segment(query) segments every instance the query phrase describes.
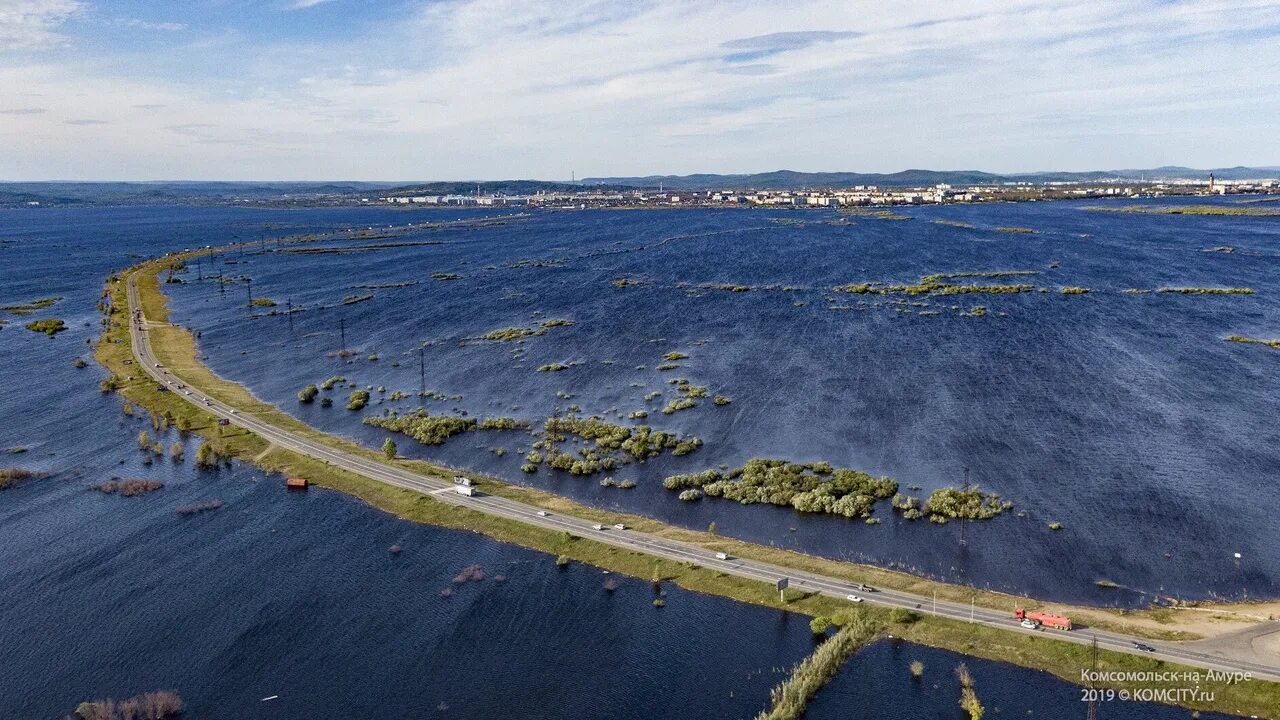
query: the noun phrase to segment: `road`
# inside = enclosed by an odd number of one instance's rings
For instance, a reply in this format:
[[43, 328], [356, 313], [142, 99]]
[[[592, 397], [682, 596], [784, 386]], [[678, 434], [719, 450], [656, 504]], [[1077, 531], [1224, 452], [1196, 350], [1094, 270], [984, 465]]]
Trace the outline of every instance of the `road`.
[[[484, 494], [467, 497], [453, 491], [453, 484], [337, 449], [277, 427], [206, 396], [191, 387], [191, 396], [183, 392], [184, 381], [161, 366], [153, 354], [137, 294], [136, 273], [127, 275], [130, 333], [134, 358], [144, 372], [179, 397], [282, 448], [310, 457], [376, 481], [432, 495], [438, 500], [557, 531], [565, 531], [598, 542], [676, 562], [686, 562], [725, 573], [772, 584], [786, 577], [792, 590], [814, 592], [841, 599], [855, 594], [871, 605], [906, 609], [1014, 632], [1048, 635], [1067, 642], [1090, 644], [1095, 638], [1101, 648], [1226, 672], [1249, 672], [1255, 678], [1280, 681], [1280, 664], [1264, 664], [1207, 653], [1175, 643], [1163, 643], [1112, 632], [1089, 629], [1071, 631], [1029, 630], [1021, 627], [1009, 611], [1004, 612], [884, 589], [866, 592], [855, 583], [762, 562], [732, 557], [723, 560], [704, 548], [627, 529], [600, 527], [588, 520], [549, 513], [524, 503]], [[1154, 653], [1138, 650], [1137, 642], [1154, 648]]]

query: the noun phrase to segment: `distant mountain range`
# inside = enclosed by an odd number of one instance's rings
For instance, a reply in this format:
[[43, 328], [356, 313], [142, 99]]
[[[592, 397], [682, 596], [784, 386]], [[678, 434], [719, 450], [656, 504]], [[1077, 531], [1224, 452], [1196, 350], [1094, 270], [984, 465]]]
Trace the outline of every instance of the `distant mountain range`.
[[825, 172], [809, 173], [784, 170], [763, 173], [730, 175], [700, 174], [677, 176], [614, 177], [584, 178], [582, 184], [654, 188], [661, 187], [674, 190], [728, 189], [762, 189], [766, 190], [846, 187], [858, 185], [895, 186], [928, 186], [942, 183], [956, 185], [989, 184], [1007, 182], [1069, 182], [1110, 180], [1207, 179], [1211, 172], [1217, 179], [1236, 180], [1280, 177], [1280, 167], [1243, 167], [1198, 169], [1176, 166], [1165, 166], [1160, 168], [1073, 172], [1054, 171], [1014, 174], [998, 174], [974, 170], [945, 171], [913, 169], [892, 173]]

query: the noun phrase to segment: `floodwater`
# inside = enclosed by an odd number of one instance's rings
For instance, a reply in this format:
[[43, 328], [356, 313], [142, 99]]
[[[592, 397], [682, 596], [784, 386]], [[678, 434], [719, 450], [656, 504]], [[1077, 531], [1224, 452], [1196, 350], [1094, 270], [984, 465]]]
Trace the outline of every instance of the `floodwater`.
[[[811, 701], [804, 717], [808, 720], [833, 720], [852, 717], [873, 717], [879, 720], [952, 720], [965, 716], [959, 705], [961, 684], [954, 671], [963, 663], [972, 677], [974, 689], [988, 717], [1021, 717], [1039, 720], [1082, 720], [1088, 717], [1088, 703], [1082, 687], [1067, 683], [1047, 673], [1028, 671], [1011, 665], [891, 640], [881, 640], [861, 649]], [[1123, 700], [1115, 696], [1097, 703], [1097, 718], [1127, 720], [1175, 720], [1192, 716], [1187, 710], [1169, 706]], [[913, 678], [910, 666], [913, 661], [924, 665], [920, 679]], [[1200, 712], [1201, 720], [1225, 720], [1228, 716]]]
[[[1274, 506], [1275, 435], [1266, 421], [1275, 401], [1268, 349], [1222, 343], [1227, 333], [1274, 337], [1266, 224], [1248, 220], [1095, 216], [1062, 205], [944, 209], [975, 223], [1035, 225], [1039, 235], [950, 238], [961, 229], [915, 222], [784, 226], [751, 212], [541, 214], [503, 226], [422, 233], [443, 243], [337, 255], [247, 254], [223, 259], [222, 271], [253, 277], [252, 293], [306, 306], [373, 291], [373, 301], [294, 315], [252, 319], [234, 287], [194, 280], [172, 286], [175, 318], [197, 329], [212, 367], [315, 424], [378, 445], [384, 437], [341, 408], [298, 407], [296, 389], [334, 374], [410, 392], [418, 389], [417, 347], [424, 339], [428, 386], [462, 400], [431, 401], [429, 408], [535, 419], [573, 402], [588, 412], [642, 408], [644, 392], [668, 389], [654, 366], [671, 349], [689, 352], [676, 374], [734, 398], [728, 407], [703, 406], [650, 421], [705, 438], [701, 451], [615, 472], [638, 481], [635, 491], [603, 490], [594, 479], [517, 471], [520, 434], [476, 433], [427, 449], [399, 437], [401, 450], [495, 473], [591, 501], [754, 539], [989, 584], [1108, 602], [1090, 585], [1095, 573], [1139, 588], [1192, 594], [1274, 594], [1275, 559], [1261, 551], [1277, 538], [1264, 510]], [[494, 717], [513, 712], [536, 717], [750, 717], [812, 643], [805, 619], [669, 588], [666, 608], [655, 609], [649, 583], [612, 576], [468, 533], [411, 525], [331, 492], [286, 493], [280, 478], [238, 464], [207, 474], [162, 458], [146, 465], [135, 438], [151, 425], [96, 389], [103, 370], [72, 366], [98, 332], [95, 306], [105, 275], [142, 257], [198, 245], [474, 214], [349, 210], [257, 211], [235, 209], [123, 208], [0, 212], [0, 305], [62, 295], [60, 303], [0, 329], [0, 450], [0, 465], [48, 472], [0, 494], [0, 667], [0, 717], [61, 717], [81, 700], [169, 688], [186, 698], [192, 718]], [[971, 526], [967, 555], [956, 555], [956, 529], [889, 521], [877, 527], [763, 506], [680, 502], [659, 486], [663, 475], [761, 455], [821, 460], [885, 473], [925, 489], [954, 482], [958, 463], [1029, 514]], [[1251, 285], [1253, 297], [983, 297], [987, 318], [915, 317], [885, 309], [831, 310], [823, 288], [839, 281], [910, 278], [926, 271], [1023, 267], [1047, 257], [1061, 260], [1062, 283], [1111, 287], [1125, 283]], [[538, 317], [576, 321], [517, 347], [456, 341]], [[797, 292], [688, 293], [679, 282], [795, 283]], [[1000, 673], [975, 673], [985, 691], [1013, 693], [1040, 674], [1001, 666]], [[159, 479], [164, 489], [129, 499], [89, 489], [112, 478]], [[854, 660], [868, 678], [903, 673], [899, 656], [875, 661], [875, 645]], [[70, 329], [53, 339], [22, 329], [24, 321], [62, 317]], [[1053, 234], [1054, 223], [1115, 226], [1088, 239]], [[1117, 263], [1123, 253], [1177, 256], [1161, 269]], [[338, 317], [358, 354], [350, 365], [326, 354], [338, 346]], [[1228, 243], [1259, 254], [1196, 254], [1198, 246]], [[483, 566], [486, 579], [455, 584], [455, 576], [471, 564]], [[1028, 709], [1051, 714], [1059, 701], [1027, 694]], [[924, 716], [934, 698], [901, 703], [908, 716]], [[565, 260], [556, 267], [509, 267], [521, 258]], [[179, 506], [216, 501], [219, 509], [181, 516]], [[579, 362], [562, 374], [534, 372], [551, 361]], [[609, 282], [624, 275], [649, 283], [620, 291]], [[349, 285], [415, 281], [414, 286], [368, 290]], [[1217, 562], [1232, 547], [1245, 554], [1240, 565]], [[849, 690], [840, 678], [815, 701]], [[1054, 535], [1042, 528], [1050, 516], [1067, 527]]]
[[[1279, 222], [1274, 218], [1165, 216], [1088, 212], [1074, 202], [913, 209], [908, 222], [855, 218], [845, 225], [831, 212], [704, 211], [539, 213], [503, 226], [415, 232], [394, 242], [431, 243], [338, 254], [232, 253], [213, 263], [224, 276], [248, 276], [252, 285], [198, 281], [195, 267], [172, 289], [176, 319], [199, 331], [209, 365], [308, 422], [376, 446], [389, 434], [360, 424], [363, 415], [416, 409], [422, 384], [445, 397], [424, 402], [431, 412], [517, 417], [535, 423], [572, 405], [620, 423], [643, 422], [703, 438], [705, 447], [680, 459], [667, 456], [611, 474], [638, 483], [633, 491], [599, 487], [598, 478], [518, 470], [531, 439], [524, 433], [469, 433], [432, 448], [398, 437], [401, 451], [696, 528], [716, 522], [720, 533], [1017, 593], [1104, 605], [1144, 605], [1158, 594], [1190, 598], [1275, 596], [1280, 565], [1276, 473], [1280, 468], [1280, 354], [1263, 346], [1225, 342], [1225, 336], [1280, 337]], [[880, 525], [710, 499], [686, 504], [660, 485], [667, 474], [742, 463], [753, 456], [822, 461], [895, 477], [903, 489], [960, 485], [966, 466], [974, 482], [1016, 504], [1014, 514], [963, 528], [899, 520], [882, 504]], [[1034, 270], [1035, 276], [969, 282], [1036, 284], [1053, 292], [905, 298], [926, 306], [890, 306], [886, 298], [832, 293], [834, 285], [867, 281], [911, 282], [928, 273]], [[364, 413], [347, 412], [341, 387], [332, 408], [299, 405], [296, 391], [335, 374], [376, 391]], [[662, 415], [678, 377], [733, 400]], [[491, 330], [559, 318], [574, 322], [516, 344], [473, 340]], [[1125, 288], [1251, 286], [1255, 295], [1125, 294]], [[308, 309], [290, 316], [249, 311], [249, 294]], [[672, 350], [690, 355], [673, 370], [657, 370]], [[704, 284], [748, 285], [747, 293], [699, 287]], [[1064, 285], [1091, 288], [1088, 295], [1062, 295]], [[537, 372], [549, 362], [570, 365], [562, 372]], [[988, 308], [985, 317], [961, 316], [978, 304]], [[373, 299], [343, 306], [343, 298], [369, 294]], [[1032, 228], [1035, 234], [994, 231], [1009, 226]], [[400, 215], [410, 221], [437, 218], [425, 212]], [[640, 408], [650, 413], [642, 422], [625, 418]], [[332, 356], [345, 341], [350, 359]], [[410, 397], [384, 401], [398, 389]]]

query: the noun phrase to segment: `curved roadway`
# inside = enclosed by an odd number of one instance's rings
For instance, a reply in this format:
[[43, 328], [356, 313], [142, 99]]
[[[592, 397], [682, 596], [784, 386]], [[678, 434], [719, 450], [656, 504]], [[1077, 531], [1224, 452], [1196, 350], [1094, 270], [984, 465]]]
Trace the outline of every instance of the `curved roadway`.
[[[576, 517], [552, 514], [521, 502], [489, 495], [464, 496], [453, 491], [455, 485], [334, 448], [275, 426], [191, 389], [192, 395], [182, 393], [183, 382], [158, 363], [151, 349], [137, 293], [135, 272], [128, 274], [127, 287], [132, 351], [138, 364], [151, 377], [179, 397], [228, 422], [255, 433], [275, 445], [383, 483], [428, 494], [446, 502], [557, 531], [565, 531], [602, 543], [668, 560], [689, 563], [734, 575], [773, 584], [786, 577], [791, 588], [843, 599], [856, 594], [869, 604], [913, 610], [966, 622], [973, 622], [1011, 632], [1049, 635], [1063, 641], [1089, 645], [1096, 637], [1099, 646], [1113, 651], [1150, 656], [1195, 667], [1231, 672], [1250, 672], [1254, 677], [1280, 682], [1280, 665], [1267, 665], [1199, 652], [1176, 643], [1160, 643], [1118, 633], [1091, 629], [1070, 631], [1027, 630], [1008, 613], [891, 590], [866, 591], [852, 582], [757, 561], [731, 557], [723, 559], [703, 548], [631, 530], [606, 526], [599, 530], [594, 523]], [[1153, 652], [1138, 650], [1138, 643], [1154, 648]]]

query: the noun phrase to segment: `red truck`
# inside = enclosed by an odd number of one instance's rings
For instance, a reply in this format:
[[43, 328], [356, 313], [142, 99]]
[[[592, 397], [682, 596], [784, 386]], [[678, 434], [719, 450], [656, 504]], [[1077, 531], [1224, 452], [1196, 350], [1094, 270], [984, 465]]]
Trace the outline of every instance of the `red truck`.
[[1025, 622], [1029, 621], [1049, 628], [1063, 630], [1071, 630], [1073, 626], [1071, 621], [1068, 617], [1036, 611], [1026, 611], [1021, 608], [1017, 608], [1014, 613], [1015, 619]]

